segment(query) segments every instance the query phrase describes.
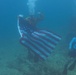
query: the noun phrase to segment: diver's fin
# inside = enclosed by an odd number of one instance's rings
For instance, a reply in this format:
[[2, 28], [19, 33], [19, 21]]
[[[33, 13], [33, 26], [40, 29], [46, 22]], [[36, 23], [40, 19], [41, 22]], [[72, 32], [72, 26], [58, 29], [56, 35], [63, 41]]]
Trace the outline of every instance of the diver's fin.
[[62, 73], [63, 75], [67, 75], [67, 67], [65, 67]]
[[67, 71], [68, 69], [67, 68], [69, 63], [66, 63], [64, 66], [64, 68], [62, 73], [63, 75], [67, 75]]
[[68, 69], [71, 71], [75, 68], [76, 63], [76, 59], [69, 67]]
[[64, 66], [63, 72], [62, 73], [63, 75], [67, 75], [68, 67], [69, 63], [70, 65], [71, 60], [69, 60]]

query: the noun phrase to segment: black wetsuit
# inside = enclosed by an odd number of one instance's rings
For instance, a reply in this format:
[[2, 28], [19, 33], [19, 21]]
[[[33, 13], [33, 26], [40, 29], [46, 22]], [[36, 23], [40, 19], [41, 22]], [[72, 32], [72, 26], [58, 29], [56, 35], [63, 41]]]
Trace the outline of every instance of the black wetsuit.
[[[26, 36], [29, 38], [33, 32], [38, 30], [39, 29], [35, 26], [37, 25], [32, 25], [22, 17], [20, 17], [19, 20], [19, 25], [21, 29], [21, 30], [25, 31], [28, 35]], [[36, 55], [28, 48], [29, 49], [28, 52], [28, 59], [32, 59], [33, 58], [36, 63], [39, 59], [40, 58]], [[29, 39], [28, 38], [28, 40], [29, 40]]]
[[74, 47], [76, 43], [76, 42], [73, 42], [72, 45], [71, 50], [69, 52], [69, 56], [75, 58], [76, 58], [76, 49]]
[[37, 29], [36, 25], [32, 25], [22, 17], [20, 18], [19, 19], [19, 23], [21, 28], [29, 34], [30, 34], [35, 31], [37, 30]]

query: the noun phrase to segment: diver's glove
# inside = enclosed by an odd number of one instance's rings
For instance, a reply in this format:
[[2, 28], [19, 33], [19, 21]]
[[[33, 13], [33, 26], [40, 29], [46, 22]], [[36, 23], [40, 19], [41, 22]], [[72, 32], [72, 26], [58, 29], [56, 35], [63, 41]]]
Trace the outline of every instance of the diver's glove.
[[76, 49], [76, 37], [73, 37], [69, 45], [69, 49], [72, 50], [72, 49]]

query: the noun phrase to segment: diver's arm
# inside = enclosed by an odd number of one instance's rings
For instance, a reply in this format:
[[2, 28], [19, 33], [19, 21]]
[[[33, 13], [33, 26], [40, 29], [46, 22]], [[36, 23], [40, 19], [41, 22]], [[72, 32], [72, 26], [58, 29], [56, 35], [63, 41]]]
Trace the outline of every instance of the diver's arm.
[[19, 15], [18, 18], [19, 26], [22, 27], [26, 26], [27, 20], [25, 19], [23, 15]]
[[44, 19], [44, 15], [42, 13], [38, 12], [38, 16], [39, 15], [36, 19], [36, 22], [42, 21]]
[[76, 41], [76, 37], [73, 37], [69, 45], [69, 49], [71, 49], [73, 42]]

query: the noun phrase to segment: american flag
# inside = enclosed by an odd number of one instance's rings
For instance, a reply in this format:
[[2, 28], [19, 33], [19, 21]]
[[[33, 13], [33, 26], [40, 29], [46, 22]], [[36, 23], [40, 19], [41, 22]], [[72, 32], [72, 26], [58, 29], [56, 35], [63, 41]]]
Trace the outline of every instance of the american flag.
[[[28, 32], [26, 31], [27, 29], [27, 27], [21, 26], [21, 22], [19, 22], [20, 21], [18, 18], [18, 26], [18, 30], [21, 36], [20, 41], [20, 43], [26, 47], [27, 48], [31, 50], [42, 59], [44, 60], [49, 56], [50, 56], [51, 53], [61, 39], [62, 38], [58, 35], [56, 35], [56, 34], [46, 30], [40, 30], [40, 29], [32, 32], [29, 36]], [[31, 28], [28, 30], [33, 30]], [[22, 24], [23, 24], [23, 23], [22, 22]]]

